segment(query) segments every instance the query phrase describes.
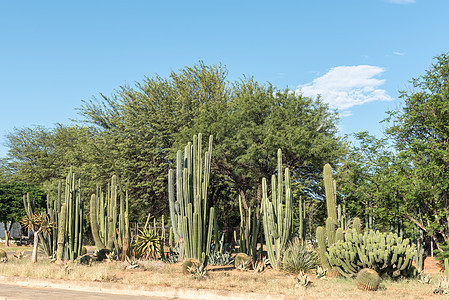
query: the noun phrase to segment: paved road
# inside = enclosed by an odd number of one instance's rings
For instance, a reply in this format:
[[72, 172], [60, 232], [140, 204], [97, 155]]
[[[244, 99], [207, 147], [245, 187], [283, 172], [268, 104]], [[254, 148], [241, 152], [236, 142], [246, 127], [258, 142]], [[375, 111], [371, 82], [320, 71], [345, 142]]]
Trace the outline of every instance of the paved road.
[[81, 299], [89, 299], [97, 300], [101, 299], [120, 300], [159, 300], [176, 299], [174, 298], [162, 298], [139, 296], [118, 295], [106, 293], [90, 292], [74, 291], [61, 289], [39, 288], [33, 288], [17, 286], [16, 285], [0, 284], [0, 300], [40, 300]]

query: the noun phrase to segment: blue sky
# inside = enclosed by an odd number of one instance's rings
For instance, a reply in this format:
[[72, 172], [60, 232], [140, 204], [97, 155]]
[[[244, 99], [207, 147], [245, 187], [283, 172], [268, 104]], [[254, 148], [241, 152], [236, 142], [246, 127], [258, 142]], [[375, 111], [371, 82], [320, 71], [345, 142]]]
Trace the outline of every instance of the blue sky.
[[422, 74], [430, 65], [434, 56], [449, 51], [449, 0], [361, 0], [345, 1], [325, 0], [305, 1], [110, 1], [0, 1], [0, 157], [4, 157], [7, 151], [5, 135], [13, 129], [38, 125], [53, 127], [55, 123], [67, 123], [78, 117], [75, 108], [100, 93], [111, 95], [121, 85], [134, 83], [157, 74], [166, 77], [170, 71], [193, 65], [200, 59], [207, 64], [225, 64], [229, 71], [228, 80], [233, 81], [247, 75], [261, 82], [269, 82], [282, 89], [287, 87], [311, 97], [321, 93], [323, 100], [341, 112], [340, 128], [342, 134], [367, 130], [376, 135], [382, 134], [383, 125], [378, 123], [385, 117], [385, 112], [401, 105], [398, 91], [410, 88], [408, 81]]

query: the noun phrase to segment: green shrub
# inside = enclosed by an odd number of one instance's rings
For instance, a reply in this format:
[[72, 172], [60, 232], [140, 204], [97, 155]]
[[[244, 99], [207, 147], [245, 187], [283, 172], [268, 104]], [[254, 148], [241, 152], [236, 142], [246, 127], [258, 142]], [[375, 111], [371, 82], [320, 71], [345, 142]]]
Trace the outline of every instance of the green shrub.
[[318, 256], [316, 252], [312, 249], [308, 249], [302, 241], [298, 239], [294, 239], [287, 247], [283, 254], [282, 263], [282, 270], [290, 273], [294, 273], [307, 272], [311, 270], [315, 269], [318, 263]]

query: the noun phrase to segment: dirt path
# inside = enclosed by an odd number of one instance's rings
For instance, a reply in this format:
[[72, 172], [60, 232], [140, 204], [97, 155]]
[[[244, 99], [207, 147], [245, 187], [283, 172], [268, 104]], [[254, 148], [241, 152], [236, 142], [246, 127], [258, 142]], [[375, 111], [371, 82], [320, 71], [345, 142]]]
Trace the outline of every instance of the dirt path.
[[16, 285], [0, 284], [0, 300], [30, 300], [28, 299], [38, 300], [82, 299], [97, 300], [101, 299], [122, 300], [159, 300], [176, 299], [174, 298], [162, 298], [139, 296], [118, 295], [114, 294], [108, 294], [97, 292], [89, 292], [68, 290], [64, 289], [46, 288], [35, 288], [18, 286]]

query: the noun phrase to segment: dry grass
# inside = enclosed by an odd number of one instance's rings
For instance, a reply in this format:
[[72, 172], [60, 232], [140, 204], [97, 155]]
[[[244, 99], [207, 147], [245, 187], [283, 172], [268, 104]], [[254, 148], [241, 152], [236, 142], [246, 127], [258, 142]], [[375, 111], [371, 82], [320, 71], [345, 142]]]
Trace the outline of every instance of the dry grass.
[[95, 263], [90, 266], [71, 264], [66, 267], [43, 260], [33, 265], [28, 259], [22, 260], [10, 259], [6, 264], [0, 264], [0, 275], [30, 277], [42, 279], [52, 278], [57, 279], [93, 281], [112, 281], [127, 284], [150, 285], [204, 289], [232, 290], [238, 292], [252, 292], [270, 294], [300, 295], [318, 299], [334, 298], [347, 299], [426, 299], [434, 296], [432, 292], [436, 279], [429, 285], [424, 285], [415, 280], [390, 281], [386, 280], [381, 283], [383, 288], [376, 292], [367, 292], [358, 290], [354, 280], [339, 278], [324, 280], [312, 279], [313, 285], [307, 289], [295, 287], [295, 281], [293, 276], [272, 270], [257, 274], [251, 271], [241, 272], [228, 268], [227, 270], [219, 269], [209, 271], [208, 279], [200, 281], [195, 280], [187, 275], [183, 275], [180, 264], [171, 265], [158, 261], [141, 261], [142, 268], [134, 270], [125, 270], [126, 264], [121, 262], [107, 263]]

